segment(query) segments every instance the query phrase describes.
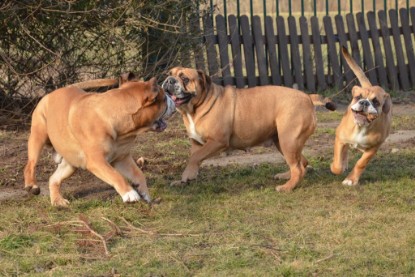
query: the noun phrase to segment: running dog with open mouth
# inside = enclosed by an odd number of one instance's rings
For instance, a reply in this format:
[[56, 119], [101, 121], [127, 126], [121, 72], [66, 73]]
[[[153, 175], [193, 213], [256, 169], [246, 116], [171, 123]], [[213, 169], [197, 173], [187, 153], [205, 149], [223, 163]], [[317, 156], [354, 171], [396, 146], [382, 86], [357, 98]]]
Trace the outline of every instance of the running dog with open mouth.
[[358, 185], [360, 177], [369, 162], [390, 133], [392, 113], [392, 103], [390, 95], [383, 90], [380, 86], [373, 86], [365, 75], [363, 71], [350, 56], [346, 48], [342, 47], [342, 53], [346, 61], [360, 82], [361, 86], [353, 86], [352, 91], [353, 99], [336, 130], [336, 135], [334, 147], [334, 157], [331, 166], [332, 173], [336, 174], [341, 174], [348, 168], [348, 147], [350, 146], [363, 152], [362, 156], [357, 162], [353, 169], [343, 182], [344, 185], [352, 186]]
[[[131, 156], [130, 151], [138, 134], [148, 131], [163, 131], [167, 126], [164, 120], [169, 118], [175, 111], [175, 105], [172, 99], [158, 86], [155, 77], [146, 82], [138, 81], [132, 81], [134, 76], [130, 75], [125, 82], [121, 83], [119, 88], [102, 93], [87, 93], [75, 85], [59, 89], [43, 97], [33, 112], [32, 118], [31, 131], [28, 142], [28, 162], [24, 169], [25, 189], [34, 194], [40, 194], [40, 189], [36, 183], [35, 168], [42, 150], [45, 144], [51, 144], [57, 153], [54, 157], [59, 166], [49, 179], [50, 197], [53, 206], [67, 206], [69, 201], [63, 198], [60, 192], [60, 188], [62, 181], [71, 176], [77, 168], [87, 169], [96, 176], [113, 187], [121, 196], [124, 202], [134, 202], [139, 201], [141, 197], [148, 202], [151, 201], [145, 177]], [[131, 181], [136, 190], [128, 183], [127, 179]]]
[[[285, 184], [276, 187], [277, 191], [291, 191], [303, 178], [306, 172], [307, 161], [302, 152], [305, 142], [314, 131], [316, 126], [315, 108], [312, 100], [307, 94], [294, 89], [278, 86], [268, 86], [239, 89], [229, 86], [224, 87], [213, 83], [209, 77], [204, 72], [190, 68], [176, 67], [171, 69], [168, 76], [163, 83], [163, 88], [172, 98], [178, 110], [182, 115], [192, 145], [190, 158], [180, 181], [173, 182], [172, 185], [177, 185], [195, 179], [202, 161], [225, 150], [244, 149], [272, 141], [283, 155], [289, 167], [289, 171], [275, 176], [276, 179], [289, 179]], [[326, 103], [326, 107], [335, 108], [331, 103]]]

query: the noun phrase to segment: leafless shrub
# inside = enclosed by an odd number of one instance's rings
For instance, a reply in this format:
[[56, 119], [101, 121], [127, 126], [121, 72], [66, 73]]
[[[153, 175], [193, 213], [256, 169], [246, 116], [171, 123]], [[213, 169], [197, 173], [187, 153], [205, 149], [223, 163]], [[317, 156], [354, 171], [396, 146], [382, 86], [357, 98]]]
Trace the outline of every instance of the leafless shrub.
[[118, 76], [122, 72], [132, 71], [144, 78], [158, 74], [173, 64], [189, 62], [181, 58], [189, 56], [185, 54], [196, 43], [200, 43], [201, 34], [189, 33], [190, 25], [199, 23], [197, 1], [161, 0], [116, 0], [112, 1], [80, 0], [55, 1], [49, 0], [7, 0], [0, 3], [0, 108], [2, 112], [15, 110], [15, 102], [24, 99], [36, 97], [68, 84], [88, 79]]

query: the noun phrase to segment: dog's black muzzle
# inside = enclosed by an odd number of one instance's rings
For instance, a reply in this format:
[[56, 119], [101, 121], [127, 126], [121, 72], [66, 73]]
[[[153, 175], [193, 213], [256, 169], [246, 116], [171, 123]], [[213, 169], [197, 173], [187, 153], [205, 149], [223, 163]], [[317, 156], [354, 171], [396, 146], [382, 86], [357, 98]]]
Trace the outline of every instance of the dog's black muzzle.
[[175, 88], [176, 86], [177, 80], [173, 77], [171, 76], [166, 78], [162, 85], [162, 87], [166, 93], [167, 92], [170, 95], [174, 95], [176, 90]]

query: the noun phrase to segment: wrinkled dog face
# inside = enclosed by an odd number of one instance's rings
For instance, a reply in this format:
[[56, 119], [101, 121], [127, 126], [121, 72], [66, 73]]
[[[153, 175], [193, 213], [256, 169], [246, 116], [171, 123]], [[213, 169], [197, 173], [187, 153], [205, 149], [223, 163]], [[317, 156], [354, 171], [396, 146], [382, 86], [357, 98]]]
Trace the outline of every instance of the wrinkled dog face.
[[168, 95], [170, 95], [175, 104], [176, 107], [179, 107], [188, 103], [194, 98], [198, 96], [203, 93], [206, 88], [206, 83], [211, 81], [203, 72], [188, 68], [176, 67], [170, 70], [169, 75], [164, 81], [162, 85], [163, 88]]
[[[166, 130], [167, 124], [165, 121], [173, 115], [175, 111], [175, 106], [173, 100], [157, 85], [156, 78], [152, 78], [150, 81], [141, 83], [142, 95], [142, 107], [140, 110], [141, 112], [146, 111], [145, 115], [152, 115], [153, 123], [150, 130], [156, 131], [160, 132]], [[143, 115], [140, 119], [147, 121], [151, 121], [151, 118], [148, 118]], [[129, 87], [129, 84], [124, 85]], [[156, 118], [154, 121], [154, 114]]]
[[356, 86], [352, 89], [353, 100], [350, 107], [353, 113], [355, 123], [360, 126], [364, 126], [368, 125], [372, 122], [383, 112], [389, 112], [390, 106], [390, 97], [382, 88], [378, 86], [374, 86], [369, 88], [363, 88]]

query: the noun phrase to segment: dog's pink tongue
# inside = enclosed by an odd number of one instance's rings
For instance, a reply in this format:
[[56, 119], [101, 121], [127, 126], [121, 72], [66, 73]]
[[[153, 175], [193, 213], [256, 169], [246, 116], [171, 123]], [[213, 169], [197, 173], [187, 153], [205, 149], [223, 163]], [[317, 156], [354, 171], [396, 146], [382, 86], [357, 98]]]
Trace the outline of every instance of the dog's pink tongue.
[[178, 98], [174, 95], [171, 95], [171, 99], [174, 101]]

